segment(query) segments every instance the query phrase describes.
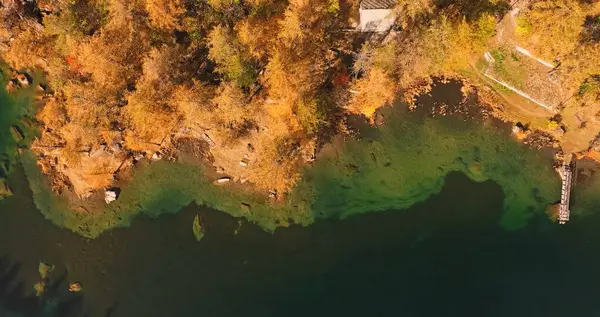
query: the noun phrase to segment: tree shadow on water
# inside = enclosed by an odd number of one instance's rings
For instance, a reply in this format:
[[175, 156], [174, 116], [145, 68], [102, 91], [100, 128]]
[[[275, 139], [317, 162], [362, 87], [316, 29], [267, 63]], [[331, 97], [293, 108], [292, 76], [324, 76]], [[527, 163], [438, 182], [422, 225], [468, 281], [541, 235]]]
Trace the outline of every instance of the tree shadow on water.
[[83, 299], [82, 295], [69, 292], [68, 287], [65, 282], [67, 277], [66, 272], [62, 274], [56, 279], [52, 279], [46, 289], [45, 293], [41, 297], [36, 297], [33, 291], [33, 285], [28, 285], [25, 281], [20, 280], [19, 273], [21, 269], [21, 263], [13, 263], [4, 256], [0, 256], [0, 316], [13, 316], [78, 317], [83, 316], [82, 303]]
[[118, 301], [117, 303], [116, 301], [106, 312], [104, 316], [105, 317], [112, 317], [119, 305]]
[[27, 294], [25, 282], [18, 279], [18, 274], [21, 268], [21, 264], [17, 263], [11, 263], [7, 258], [2, 256], [0, 259], [0, 306], [11, 311], [18, 311], [29, 315], [35, 313], [39, 306], [39, 301], [35, 296]]

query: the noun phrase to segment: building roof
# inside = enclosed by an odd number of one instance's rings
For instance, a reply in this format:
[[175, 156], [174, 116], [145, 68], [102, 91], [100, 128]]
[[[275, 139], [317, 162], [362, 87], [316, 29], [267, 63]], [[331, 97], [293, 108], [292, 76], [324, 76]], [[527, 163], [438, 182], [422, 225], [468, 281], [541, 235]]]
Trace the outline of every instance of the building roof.
[[396, 0], [362, 0], [360, 4], [360, 9], [364, 10], [383, 9], [390, 9], [394, 8], [396, 4]]

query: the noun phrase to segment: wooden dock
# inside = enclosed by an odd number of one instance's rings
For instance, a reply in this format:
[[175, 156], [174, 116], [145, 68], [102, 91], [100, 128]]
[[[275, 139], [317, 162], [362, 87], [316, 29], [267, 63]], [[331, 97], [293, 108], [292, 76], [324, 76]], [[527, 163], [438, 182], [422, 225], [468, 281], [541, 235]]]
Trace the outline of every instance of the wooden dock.
[[573, 164], [567, 163], [563, 165], [562, 172], [562, 182], [561, 199], [559, 213], [559, 223], [564, 224], [569, 221], [570, 215], [570, 201], [571, 191], [573, 187], [573, 173], [575, 169]]

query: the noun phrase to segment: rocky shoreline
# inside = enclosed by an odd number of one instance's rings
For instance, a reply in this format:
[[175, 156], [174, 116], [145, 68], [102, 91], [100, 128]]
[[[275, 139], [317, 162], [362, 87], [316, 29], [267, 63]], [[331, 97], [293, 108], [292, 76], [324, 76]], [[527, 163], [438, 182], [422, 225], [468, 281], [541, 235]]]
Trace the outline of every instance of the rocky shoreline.
[[[53, 179], [51, 174], [46, 181], [54, 192], [67, 201], [68, 209], [79, 217], [95, 217], [100, 213], [106, 212], [105, 209], [119, 200], [121, 188], [126, 187], [137, 170], [139, 165], [148, 166], [160, 161], [172, 162], [176, 164], [182, 159], [188, 162], [198, 161], [203, 165], [204, 177], [214, 184], [226, 191], [240, 191], [259, 196], [265, 195], [253, 189], [252, 184], [245, 184], [243, 179], [232, 179], [221, 169], [212, 165], [212, 161], [206, 150], [209, 145], [207, 141], [199, 138], [197, 142], [192, 142], [185, 146], [186, 152], [174, 151], [160, 152], [144, 155], [138, 155], [130, 154], [125, 157], [129, 163], [123, 161], [119, 167], [120, 173], [114, 173], [118, 177], [105, 188], [91, 192], [84, 197], [77, 195], [66, 186], [60, 179]], [[480, 97], [479, 91], [471, 86], [463, 85], [461, 101], [451, 106], [447, 104], [435, 104], [430, 111], [431, 116], [459, 115], [476, 120], [483, 120], [487, 118], [504, 119], [498, 111], [501, 107], [477, 102]], [[557, 146], [557, 141], [551, 135], [538, 131], [530, 131], [518, 124], [513, 126], [513, 133], [517, 139], [539, 149], [550, 146]], [[271, 192], [264, 196], [268, 205], [280, 206], [283, 202], [277, 202], [277, 192]], [[248, 213], [254, 204], [249, 201], [239, 200], [236, 209], [243, 210], [241, 214]], [[421, 93], [431, 90], [430, 86], [417, 88]], [[440, 79], [439, 83], [448, 83], [457, 79]], [[414, 100], [418, 102], [419, 96], [413, 95]], [[413, 103], [412, 110], [414, 111], [418, 105]], [[354, 128], [348, 126], [347, 131], [352, 131]], [[94, 157], [90, 151], [90, 157]], [[44, 98], [48, 98], [47, 94]]]

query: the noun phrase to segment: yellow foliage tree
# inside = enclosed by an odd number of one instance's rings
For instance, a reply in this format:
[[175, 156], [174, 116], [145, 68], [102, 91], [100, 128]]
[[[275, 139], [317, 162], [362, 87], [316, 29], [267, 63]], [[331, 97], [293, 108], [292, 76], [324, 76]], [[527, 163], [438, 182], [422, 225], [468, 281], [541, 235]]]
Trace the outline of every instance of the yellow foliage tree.
[[212, 101], [213, 105], [216, 107], [214, 112], [216, 121], [221, 129], [227, 131], [235, 131], [243, 127], [246, 122], [251, 121], [257, 114], [257, 109], [250, 109], [251, 105], [246, 103], [247, 97], [241, 89], [236, 85], [226, 82], [219, 87], [217, 95]]
[[239, 41], [248, 48], [250, 54], [258, 60], [263, 61], [269, 56], [271, 47], [275, 46], [277, 40], [275, 37], [267, 36], [255, 36], [258, 34], [277, 34], [279, 31], [279, 16], [275, 16], [264, 19], [250, 17], [237, 23], [235, 27]]
[[180, 19], [185, 11], [183, 0], [145, 0], [145, 7], [150, 19], [152, 25], [160, 29], [169, 30], [180, 28]]
[[186, 128], [198, 128], [205, 129], [211, 126], [215, 116], [212, 112], [213, 108], [210, 101], [212, 96], [212, 92], [211, 89], [196, 81], [194, 81], [186, 85], [179, 85], [174, 88], [169, 101], [178, 112], [180, 121], [181, 127]]
[[280, 31], [277, 37], [282, 40], [284, 45], [292, 45], [293, 43], [302, 42], [307, 43], [308, 40], [313, 43], [323, 41], [327, 35], [326, 32], [326, 25], [334, 23], [337, 11], [328, 10], [330, 2], [323, 0], [291, 0], [288, 5], [284, 13], [284, 17], [280, 21]]
[[363, 77], [359, 79], [353, 84], [352, 89], [354, 95], [348, 109], [350, 112], [364, 115], [368, 118], [372, 119], [375, 112], [378, 108], [390, 103], [394, 100], [395, 94], [395, 85], [388, 75], [381, 69], [374, 67]]
[[313, 139], [299, 139], [292, 138], [288, 135], [269, 134], [267, 135], [262, 135], [259, 143], [261, 147], [259, 150], [261, 154], [257, 161], [252, 165], [248, 176], [248, 180], [255, 184], [258, 188], [267, 191], [273, 191], [278, 194], [277, 198], [281, 200], [285, 198], [283, 194], [289, 191], [294, 186], [301, 175], [301, 168], [307, 160], [313, 154], [315, 144]]
[[126, 136], [126, 143], [128, 147], [137, 150], [141, 150], [151, 145], [156, 146], [160, 146], [179, 119], [176, 114], [176, 110], [170, 102], [169, 98], [174, 88], [174, 86], [169, 77], [170, 70], [169, 63], [169, 48], [165, 48], [152, 50], [148, 57], [145, 58], [143, 64], [143, 74], [136, 83], [136, 90], [127, 96], [127, 106], [125, 108], [131, 127]]
[[111, 20], [111, 22], [104, 28], [100, 34], [93, 36], [90, 40], [85, 42], [80, 45], [80, 50], [76, 60], [81, 67], [82, 72], [90, 74], [93, 81], [107, 94], [120, 95], [125, 90], [127, 85], [133, 83], [139, 76], [144, 55], [149, 51], [149, 35], [143, 26], [131, 23], [126, 19], [124, 24]]
[[39, 67], [46, 70], [48, 63], [48, 58], [55, 54], [54, 47], [54, 38], [44, 33], [42, 25], [32, 20], [27, 19], [21, 23], [25, 29], [24, 31], [19, 33], [10, 44], [9, 50], [3, 56], [14, 68], [18, 69], [32, 67]]
[[241, 86], [247, 86], [253, 83], [255, 74], [252, 68], [252, 59], [243, 47], [239, 43], [233, 32], [228, 28], [218, 25], [209, 34], [210, 49], [209, 54], [210, 58], [216, 62], [217, 66], [216, 70], [228, 80], [234, 81]]
[[434, 8], [434, 4], [432, 0], [399, 0], [396, 5], [395, 10], [398, 13], [400, 18], [406, 22], [410, 22], [415, 19], [418, 15], [432, 13]]
[[551, 61], [557, 58], [563, 57], [571, 52], [578, 46], [580, 34], [583, 28], [586, 15], [592, 14], [598, 9], [598, 4], [587, 3], [584, 1], [560, 0], [539, 0], [533, 2], [528, 10], [522, 12], [519, 18], [524, 20], [530, 27], [529, 31], [518, 34], [518, 40], [525, 46], [533, 51], [537, 55], [543, 58]]

